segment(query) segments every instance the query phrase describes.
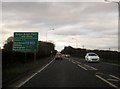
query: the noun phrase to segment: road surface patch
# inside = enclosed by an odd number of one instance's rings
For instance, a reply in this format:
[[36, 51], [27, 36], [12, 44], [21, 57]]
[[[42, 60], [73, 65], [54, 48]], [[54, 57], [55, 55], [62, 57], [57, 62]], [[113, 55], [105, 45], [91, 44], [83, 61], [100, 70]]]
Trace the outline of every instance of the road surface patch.
[[111, 63], [103, 62], [101, 63], [106, 64], [116, 66], [120, 66], [120, 65]]
[[119, 89], [118, 85], [119, 81], [120, 80], [116, 79], [115, 75], [114, 78], [112, 74], [112, 76], [106, 74], [100, 73], [96, 73], [96, 75], [95, 76], [108, 84], [113, 87]]
[[106, 80], [112, 81], [116, 81], [116, 82], [120, 80], [114, 79], [108, 79]]
[[81, 64], [81, 62], [76, 61], [76, 63]]
[[32, 78], [43, 70], [55, 60], [55, 58], [51, 61], [41, 69], [32, 75], [24, 81], [22, 82], [18, 85], [15, 87], [20, 87], [30, 80]]
[[79, 64], [78, 65], [78, 66], [85, 70], [88, 70], [86, 68]]
[[76, 64], [76, 62], [72, 60], [72, 63]]
[[108, 75], [118, 80], [120, 80], [120, 78], [117, 77], [113, 75]]
[[78, 64], [76, 65], [78, 66], [85, 70], [99, 70], [91, 66], [89, 66], [85, 64], [81, 64], [80, 62], [73, 60], [70, 61], [74, 64]]
[[104, 73], [98, 72], [95, 74], [102, 74]]
[[89, 70], [99, 70], [91, 66], [89, 66], [85, 64], [83, 65], [87, 67], [92, 69]]
[[102, 77], [98, 75], [95, 76], [108, 84], [113, 87], [118, 89], [118, 87], [105, 79]]

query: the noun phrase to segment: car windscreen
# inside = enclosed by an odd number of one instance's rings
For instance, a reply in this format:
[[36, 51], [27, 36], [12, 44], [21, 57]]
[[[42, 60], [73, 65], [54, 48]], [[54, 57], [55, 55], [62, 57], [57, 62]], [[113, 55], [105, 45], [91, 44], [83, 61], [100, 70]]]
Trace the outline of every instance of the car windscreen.
[[61, 54], [56, 54], [59, 56], [61, 56]]
[[95, 54], [89, 54], [89, 56], [98, 56]]

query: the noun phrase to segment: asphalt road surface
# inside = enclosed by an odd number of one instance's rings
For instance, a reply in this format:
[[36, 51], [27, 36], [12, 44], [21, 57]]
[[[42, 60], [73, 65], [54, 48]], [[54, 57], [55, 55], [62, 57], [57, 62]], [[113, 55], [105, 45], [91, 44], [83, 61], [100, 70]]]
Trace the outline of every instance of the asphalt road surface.
[[120, 85], [119, 71], [120, 67], [119, 65], [117, 65], [106, 63], [101, 62], [99, 63], [87, 63], [83, 61], [85, 60], [78, 58], [71, 57], [69, 58], [65, 58], [65, 56], [63, 60], [54, 60], [46, 66], [41, 70], [36, 73], [27, 80], [22, 83], [21, 84], [20, 89], [24, 87], [35, 87], [33, 88], [42, 87], [87, 87], [97, 88], [95, 89], [102, 88], [100, 89], [108, 88], [119, 89]]

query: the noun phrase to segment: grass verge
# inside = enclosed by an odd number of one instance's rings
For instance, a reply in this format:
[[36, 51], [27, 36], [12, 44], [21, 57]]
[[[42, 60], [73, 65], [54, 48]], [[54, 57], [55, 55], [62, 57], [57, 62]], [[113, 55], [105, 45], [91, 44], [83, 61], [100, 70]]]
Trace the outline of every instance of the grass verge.
[[38, 60], [35, 61], [37, 62], [31, 62], [23, 64], [17, 64], [16, 66], [9, 68], [8, 68], [4, 70], [3, 71], [3, 79], [2, 83], [4, 83], [2, 85], [4, 86], [2, 87], [7, 87], [12, 84], [14, 83], [23, 77], [24, 77], [35, 72], [40, 69], [52, 60], [53, 60], [54, 57], [47, 57], [49, 58], [45, 58]]

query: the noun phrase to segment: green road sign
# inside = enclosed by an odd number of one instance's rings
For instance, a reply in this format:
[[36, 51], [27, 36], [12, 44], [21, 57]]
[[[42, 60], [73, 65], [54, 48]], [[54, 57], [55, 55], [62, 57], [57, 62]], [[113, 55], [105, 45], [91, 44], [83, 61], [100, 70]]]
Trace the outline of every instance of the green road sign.
[[13, 49], [14, 51], [25, 52], [33, 52], [37, 51], [38, 47], [38, 32], [14, 32], [14, 38]]

